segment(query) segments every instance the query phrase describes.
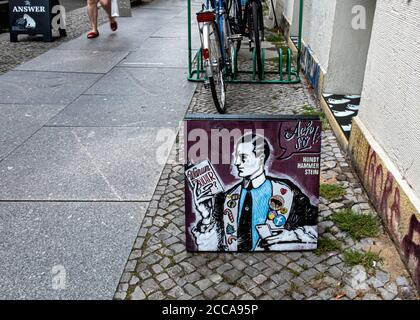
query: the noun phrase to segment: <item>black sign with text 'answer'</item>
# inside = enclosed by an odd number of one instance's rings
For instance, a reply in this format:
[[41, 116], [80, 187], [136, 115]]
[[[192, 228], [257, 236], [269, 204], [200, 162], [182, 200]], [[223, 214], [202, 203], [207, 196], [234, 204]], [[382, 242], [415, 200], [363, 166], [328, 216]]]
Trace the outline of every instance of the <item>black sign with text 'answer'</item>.
[[[52, 41], [52, 20], [54, 15], [52, 11], [53, 7], [59, 5], [58, 0], [9, 0], [9, 7], [10, 31], [10, 42], [17, 42], [17, 36], [20, 34], [26, 34], [31, 35], [42, 34], [44, 37], [44, 41]], [[65, 36], [65, 31], [59, 28], [60, 36]], [[64, 8], [58, 10], [56, 11], [64, 11]]]

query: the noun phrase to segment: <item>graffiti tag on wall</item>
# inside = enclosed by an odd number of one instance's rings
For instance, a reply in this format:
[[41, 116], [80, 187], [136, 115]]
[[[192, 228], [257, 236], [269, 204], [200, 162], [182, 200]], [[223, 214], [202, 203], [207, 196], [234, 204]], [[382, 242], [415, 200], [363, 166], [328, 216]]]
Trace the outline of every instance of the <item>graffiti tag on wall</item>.
[[400, 231], [402, 215], [401, 202], [401, 194], [400, 189], [393, 175], [385, 168], [381, 164], [375, 151], [369, 146], [365, 164], [363, 176], [365, 185], [377, 210], [381, 213], [388, 227], [394, 238], [399, 243], [405, 258], [410, 268], [414, 273], [414, 279], [417, 287], [420, 288], [420, 223], [417, 218], [415, 212], [410, 214], [408, 231], [405, 233]]
[[302, 49], [302, 67], [305, 74], [310, 81], [313, 87], [313, 88], [318, 89], [319, 83], [320, 74], [321, 70], [319, 65], [317, 61], [315, 60], [312, 49], [308, 46], [304, 46]]

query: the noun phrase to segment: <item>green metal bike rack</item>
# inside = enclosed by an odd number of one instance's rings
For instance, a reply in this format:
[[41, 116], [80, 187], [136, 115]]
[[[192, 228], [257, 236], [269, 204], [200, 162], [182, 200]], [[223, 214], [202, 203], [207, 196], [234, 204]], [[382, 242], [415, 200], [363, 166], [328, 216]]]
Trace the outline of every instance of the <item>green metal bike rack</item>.
[[[289, 47], [285, 52], [281, 47], [278, 51], [279, 67], [277, 71], [268, 71], [264, 70], [265, 64], [265, 49], [261, 48], [262, 70], [262, 80], [258, 79], [256, 69], [256, 58], [257, 56], [255, 47], [252, 53], [252, 70], [241, 70], [237, 67], [238, 59], [238, 51], [234, 49], [233, 65], [232, 69], [233, 73], [232, 79], [226, 79], [226, 83], [248, 83], [271, 84], [295, 84], [301, 81], [299, 73], [300, 67], [302, 35], [303, 7], [303, 0], [300, 0], [299, 13], [299, 25], [297, 51], [297, 57], [295, 66], [292, 65], [293, 61], [293, 55], [292, 51]], [[193, 52], [191, 40], [191, 0], [187, 0], [188, 22], [188, 81], [201, 82], [206, 81], [205, 76], [206, 73], [203, 66], [202, 53], [201, 49], [197, 50], [193, 59]], [[250, 79], [238, 79], [238, 74], [246, 74], [250, 75]], [[266, 75], [276, 75], [276, 77], [271, 77], [271, 79], [266, 79]], [[195, 67], [193, 70], [193, 63], [195, 60]]]

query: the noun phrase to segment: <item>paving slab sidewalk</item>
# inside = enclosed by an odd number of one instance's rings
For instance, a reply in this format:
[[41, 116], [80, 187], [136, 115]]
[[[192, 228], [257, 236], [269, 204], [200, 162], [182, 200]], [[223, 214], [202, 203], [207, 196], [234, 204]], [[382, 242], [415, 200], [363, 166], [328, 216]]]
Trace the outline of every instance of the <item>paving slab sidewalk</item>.
[[[84, 33], [68, 42], [47, 44], [24, 41], [13, 45], [40, 51], [27, 55], [33, 59], [0, 76], [0, 105], [2, 133], [0, 137], [0, 264], [0, 299], [111, 299], [114, 293], [137, 233], [166, 161], [167, 153], [160, 162], [156, 154], [163, 142], [157, 139], [162, 129], [176, 132], [196, 87], [185, 81], [187, 66], [179, 53], [173, 56], [174, 65], [169, 69], [160, 61], [166, 61], [166, 53], [155, 44], [152, 51], [143, 44], [156, 43], [154, 34], [174, 52], [186, 52], [187, 43], [169, 33], [166, 26], [170, 25], [175, 30], [184, 28], [186, 21], [186, 3], [180, 0], [167, 1], [158, 0], [133, 8], [133, 18], [119, 19], [119, 30], [115, 33], [110, 32], [107, 22], [100, 27], [100, 38], [88, 41]], [[4, 66], [5, 71], [27, 59], [23, 57]], [[141, 66], [124, 63], [126, 57], [130, 63], [138, 61], [139, 57], [149, 64]], [[166, 138], [169, 146], [174, 142], [176, 133]]]

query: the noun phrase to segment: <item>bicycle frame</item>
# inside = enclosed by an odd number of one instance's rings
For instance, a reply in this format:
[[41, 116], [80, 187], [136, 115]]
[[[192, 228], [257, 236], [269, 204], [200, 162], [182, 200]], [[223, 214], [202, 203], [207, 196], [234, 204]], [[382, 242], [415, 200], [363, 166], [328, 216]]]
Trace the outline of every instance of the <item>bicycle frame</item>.
[[235, 13], [239, 15], [235, 17], [240, 21], [235, 24], [239, 29], [242, 35], [244, 35], [248, 36], [248, 32], [246, 32], [246, 27], [248, 23], [249, 25], [249, 20], [252, 2], [256, 2], [261, 9], [262, 9], [262, 4], [261, 0], [248, 0], [244, 2], [240, 0], [230, 0], [231, 4], [230, 9], [236, 4], [239, 8], [238, 12]]
[[[223, 30], [223, 22], [224, 24], [223, 17], [223, 0], [206, 0], [206, 4], [205, 7], [206, 11], [210, 11], [210, 3], [211, 1], [212, 5], [215, 15], [215, 19], [216, 23], [218, 26], [218, 30], [220, 42], [220, 52], [222, 59], [222, 69], [223, 67], [224, 69], [226, 56], [225, 51], [225, 36]], [[202, 44], [204, 47], [208, 47], [208, 26], [206, 26], [206, 22], [202, 22], [204, 23], [203, 28], [203, 40], [201, 40], [207, 42]], [[217, 5], [216, 9], [213, 4], [213, 3], [214, 3], [218, 4]]]
[[[259, 10], [261, 10], [260, 22], [264, 21], [263, 20], [262, 9], [262, 5], [261, 0], [249, 0], [246, 2], [245, 9], [245, 10], [243, 18], [243, 26], [244, 30], [242, 31], [246, 32], [245, 31], [246, 26], [250, 27], [251, 22], [252, 10], [252, 3], [256, 3], [258, 7]], [[250, 39], [252, 36], [248, 31], [248, 35]], [[263, 31], [264, 27], [263, 25], [261, 26]]]
[[223, 1], [225, 0], [215, 0], [217, 4], [217, 8], [215, 8], [216, 14], [217, 23], [219, 32], [220, 45], [223, 61], [224, 63], [226, 58], [225, 53], [225, 46], [224, 48], [225, 42], [225, 37], [223, 29], [223, 23], [224, 25], [223, 16]]
[[[285, 52], [279, 48], [278, 54], [279, 68], [278, 72], [272, 71], [263, 72], [265, 74], [277, 75], [278, 79], [264, 79], [260, 80], [255, 78], [255, 48], [253, 54], [253, 70], [249, 71], [242, 70], [238, 70], [233, 74], [233, 78], [224, 80], [227, 83], [248, 83], [271, 84], [295, 84], [301, 82], [299, 73], [301, 61], [302, 30], [303, 10], [303, 4], [304, 0], [300, 0], [299, 29], [298, 42], [296, 48], [297, 59], [295, 68], [292, 66], [291, 62], [293, 58], [292, 50], [290, 48]], [[191, 29], [191, 0], [187, 0], [188, 38], [188, 81], [201, 82], [206, 81], [206, 71], [204, 68], [202, 58], [202, 50], [200, 49], [192, 56]], [[239, 79], [236, 74], [249, 74], [251, 79]], [[237, 51], [233, 56], [234, 61], [237, 61]], [[215, 13], [223, 12], [223, 7], [218, 5], [217, 8], [222, 8], [222, 11], [219, 10]], [[210, 6], [210, 0], [206, 0], [208, 9]], [[222, 50], [221, 55], [225, 58], [225, 50]], [[224, 46], [225, 41], [221, 41], [221, 47]], [[196, 63], [193, 71], [193, 61], [196, 61]], [[262, 56], [264, 56], [264, 49], [262, 49]], [[264, 58], [263, 60], [263, 71], [264, 71]], [[217, 14], [216, 19], [220, 18]]]

